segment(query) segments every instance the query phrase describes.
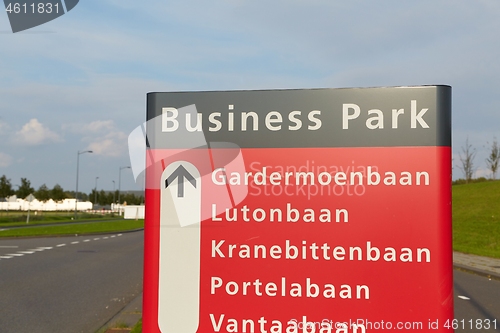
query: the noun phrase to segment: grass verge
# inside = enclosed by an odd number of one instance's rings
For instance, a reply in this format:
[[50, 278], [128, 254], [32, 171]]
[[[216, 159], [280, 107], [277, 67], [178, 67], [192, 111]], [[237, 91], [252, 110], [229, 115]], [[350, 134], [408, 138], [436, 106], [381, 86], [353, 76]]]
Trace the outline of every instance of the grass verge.
[[500, 258], [500, 181], [490, 181], [487, 182], [453, 186], [453, 249], [456, 251], [490, 257]]
[[42, 236], [74, 235], [114, 232], [120, 232], [143, 228], [144, 224], [144, 220], [118, 220], [116, 221], [99, 222], [79, 223], [72, 223], [60, 225], [46, 226], [38, 226], [22, 228], [15, 228], [0, 231], [0, 237], [19, 237]]
[[142, 333], [142, 319], [140, 319], [138, 323], [135, 325], [130, 333]]
[[[30, 213], [29, 221], [29, 225], [60, 223], [74, 222], [74, 212], [41, 212], [35, 211]], [[0, 228], [14, 226], [23, 226], [27, 224], [27, 212], [22, 211], [0, 211]], [[114, 213], [108, 214], [93, 214], [79, 211], [76, 222], [90, 220], [94, 221], [101, 220], [121, 219], [123, 218]]]

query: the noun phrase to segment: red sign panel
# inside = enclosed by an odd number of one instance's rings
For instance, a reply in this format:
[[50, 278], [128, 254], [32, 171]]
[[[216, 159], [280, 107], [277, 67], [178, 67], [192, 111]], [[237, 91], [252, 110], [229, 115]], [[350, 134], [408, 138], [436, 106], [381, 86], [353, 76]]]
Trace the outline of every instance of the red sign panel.
[[[231, 118], [231, 106], [225, 114], [218, 112], [209, 93], [161, 93], [148, 96], [148, 120], [162, 118], [160, 125], [150, 124], [147, 174], [143, 328], [147, 332], [365, 332], [380, 330], [448, 332], [443, 323], [453, 318], [451, 243], [450, 148], [445, 113], [449, 111], [449, 86], [382, 90], [382, 95], [393, 94], [394, 107], [381, 108], [390, 101], [379, 102], [376, 89], [319, 91], [331, 99], [324, 105], [312, 105], [300, 113], [292, 106], [281, 109], [265, 103], [268, 92], [226, 92], [216, 98], [247, 103], [234, 122], [241, 133], [221, 122]], [[185, 121], [193, 129], [198, 116], [208, 146], [178, 147], [165, 144], [163, 134], [172, 134], [174, 127], [182, 128], [182, 112], [168, 114], [190, 103], [198, 108]], [[216, 120], [226, 127], [226, 136], [210, 136]], [[382, 136], [352, 144], [351, 135], [372, 136], [377, 129]], [[272, 92], [278, 101], [294, 95], [297, 91]], [[373, 109], [368, 108], [365, 117], [352, 106], [373, 103]], [[278, 124], [289, 129], [285, 136], [272, 137]], [[304, 133], [293, 132], [300, 118]], [[255, 142], [250, 139], [260, 134], [268, 139]], [[407, 107], [400, 107], [408, 94]], [[392, 121], [399, 112], [399, 123]], [[252, 97], [262, 104], [254, 105]], [[334, 105], [339, 100], [338, 113]], [[234, 145], [220, 144], [224, 140]]]

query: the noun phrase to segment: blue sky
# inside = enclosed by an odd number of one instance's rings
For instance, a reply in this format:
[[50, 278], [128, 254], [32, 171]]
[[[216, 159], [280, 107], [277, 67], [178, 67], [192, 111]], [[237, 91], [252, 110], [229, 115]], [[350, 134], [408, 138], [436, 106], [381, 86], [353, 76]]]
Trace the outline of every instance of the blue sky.
[[[485, 160], [489, 144], [496, 137], [500, 138], [500, 40], [500, 2], [496, 0], [438, 0], [404, 1], [396, 0], [366, 1], [299, 0], [249, 1], [244, 0], [204, 1], [195, 0], [181, 1], [81, 0], [73, 10], [58, 19], [26, 31], [12, 34], [6, 12], [0, 14], [0, 175], [6, 174], [13, 184], [20, 184], [20, 177], [28, 178], [36, 189], [44, 183], [51, 188], [57, 183], [67, 190], [74, 190], [76, 178], [76, 158], [78, 150], [92, 149], [94, 153], [80, 156], [80, 189], [90, 193], [98, 176], [98, 188], [108, 190], [118, 186], [119, 168], [130, 164], [127, 152], [127, 135], [145, 119], [145, 96], [148, 91], [209, 90], [394, 86], [433, 84], [447, 84], [453, 86], [453, 133], [455, 178], [463, 176], [458, 167], [458, 155], [467, 137], [476, 150], [477, 176], [487, 175]], [[130, 170], [122, 170], [122, 189], [141, 189], [135, 184]]]

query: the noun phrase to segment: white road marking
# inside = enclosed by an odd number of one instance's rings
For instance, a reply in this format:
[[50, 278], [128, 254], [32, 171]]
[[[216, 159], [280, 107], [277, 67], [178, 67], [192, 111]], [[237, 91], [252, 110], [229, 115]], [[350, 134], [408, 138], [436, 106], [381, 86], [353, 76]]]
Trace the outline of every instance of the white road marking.
[[466, 300], [470, 300], [470, 298], [467, 298], [469, 297], [459, 295], [458, 298]]
[[[13, 253], [0, 256], [0, 259], [10, 259], [14, 257], [20, 257], [25, 255], [26, 254], [32, 254], [36, 252], [41, 252], [41, 251], [53, 249], [55, 247], [38, 247], [34, 249], [30, 249], [23, 251], [18, 251], [17, 253]], [[93, 239], [95, 241], [103, 239], [115, 238], [116, 237], [122, 236], [122, 234], [116, 234], [118, 235], [114, 235], [103, 237], [98, 237]], [[15, 246], [13, 245], [11, 246], [0, 246], [0, 248], [13, 249], [19, 248], [19, 246]], [[55, 246], [56, 247], [62, 247], [67, 245], [66, 243], [62, 243]], [[81, 242], [79, 241], [74, 241], [70, 243], [73, 244], [77, 244]], [[92, 239], [86, 239], [82, 241], [85, 242], [90, 242]], [[465, 296], [460, 296], [458, 297], [462, 298]], [[463, 299], [467, 299], [469, 298], [465, 298]]]

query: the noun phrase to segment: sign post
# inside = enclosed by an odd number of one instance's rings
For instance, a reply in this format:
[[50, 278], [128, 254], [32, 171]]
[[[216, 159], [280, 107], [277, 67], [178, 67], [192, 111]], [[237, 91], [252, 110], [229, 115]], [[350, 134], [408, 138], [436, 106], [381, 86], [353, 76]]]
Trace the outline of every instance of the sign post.
[[33, 194], [29, 194], [25, 199], [27, 202], [28, 200], [28, 210], [26, 223], [28, 224], [29, 223], [30, 213], [30, 205], [31, 203], [35, 198]]
[[447, 86], [415, 87], [207, 92], [149, 93], [147, 100], [147, 144], [144, 290], [143, 327], [146, 332], [179, 333], [210, 332], [357, 332], [396, 329], [412, 332], [449, 332], [453, 313], [451, 223], [451, 89]]

